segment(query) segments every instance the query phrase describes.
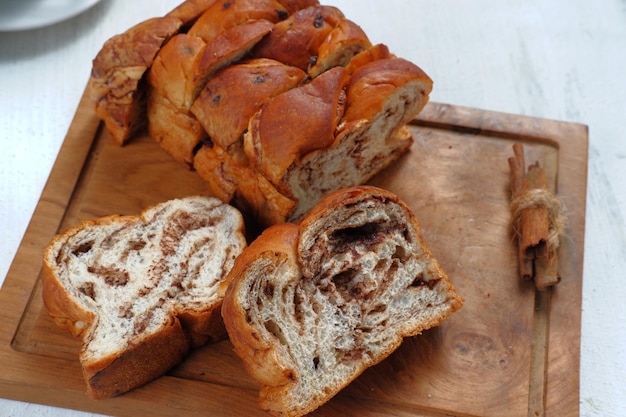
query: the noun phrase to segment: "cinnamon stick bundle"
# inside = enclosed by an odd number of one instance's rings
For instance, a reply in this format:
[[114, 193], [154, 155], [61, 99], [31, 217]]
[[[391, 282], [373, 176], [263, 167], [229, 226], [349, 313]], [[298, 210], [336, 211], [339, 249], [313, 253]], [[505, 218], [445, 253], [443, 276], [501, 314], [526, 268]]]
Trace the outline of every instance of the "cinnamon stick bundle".
[[527, 171], [523, 146], [517, 143], [513, 145], [514, 156], [508, 159], [511, 175], [512, 200], [511, 205], [514, 232], [517, 238], [519, 274], [525, 280], [534, 280], [537, 289], [543, 290], [550, 286], [557, 284], [561, 279], [558, 270], [558, 255], [559, 239], [564, 227], [564, 221], [563, 208], [561, 202], [549, 189], [545, 170], [540, 166], [539, 162], [529, 165]]

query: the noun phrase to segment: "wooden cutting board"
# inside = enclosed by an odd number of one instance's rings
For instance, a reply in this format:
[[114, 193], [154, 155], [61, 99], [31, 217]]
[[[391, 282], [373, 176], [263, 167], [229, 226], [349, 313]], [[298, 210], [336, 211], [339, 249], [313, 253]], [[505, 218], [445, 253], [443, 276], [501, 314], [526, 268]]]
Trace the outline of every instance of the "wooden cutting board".
[[[579, 373], [583, 251], [588, 137], [585, 125], [498, 113], [431, 102], [411, 125], [415, 140], [410, 153], [374, 179], [372, 184], [389, 188], [407, 202], [420, 220], [426, 241], [465, 300], [465, 306], [437, 328], [409, 339], [385, 361], [370, 369], [313, 415], [320, 416], [577, 416], [579, 408]], [[77, 356], [79, 341], [55, 327], [43, 308], [39, 284], [42, 250], [54, 234], [84, 219], [116, 213], [129, 215], [161, 201], [192, 194], [209, 194], [208, 188], [198, 175], [175, 162], [148, 137], [140, 137], [124, 147], [117, 147], [99, 122], [88, 99], [88, 86], [0, 294], [0, 397], [121, 416], [263, 416], [257, 405], [258, 384], [247, 375], [227, 340], [194, 351], [184, 363], [150, 384], [111, 400], [93, 401], [86, 396]], [[516, 141], [525, 144], [527, 162], [539, 161], [546, 169], [553, 185], [568, 207], [568, 227], [559, 252], [562, 280], [554, 289], [537, 294], [532, 283], [517, 278], [516, 248], [510, 232], [508, 158]]]

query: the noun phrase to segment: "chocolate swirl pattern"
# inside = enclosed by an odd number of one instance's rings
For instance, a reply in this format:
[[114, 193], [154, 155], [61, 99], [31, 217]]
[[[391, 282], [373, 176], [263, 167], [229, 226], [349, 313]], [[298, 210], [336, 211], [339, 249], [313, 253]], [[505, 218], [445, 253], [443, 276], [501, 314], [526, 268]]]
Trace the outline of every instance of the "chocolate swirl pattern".
[[233, 277], [225, 298], [222, 313], [232, 343], [251, 374], [263, 384], [260, 395], [262, 406], [276, 415], [301, 416], [319, 407], [369, 367], [381, 361], [398, 348], [404, 337], [413, 336], [439, 324], [463, 303], [446, 275], [423, 241], [418, 222], [407, 206], [390, 192], [371, 187], [354, 187], [331, 194], [322, 200], [299, 225], [287, 224], [270, 227], [241, 255], [231, 273]]
[[215, 198], [188, 197], [159, 204], [136, 216], [111, 216], [82, 223], [55, 237], [45, 251], [45, 263], [43, 279], [43, 295], [46, 306], [55, 322], [83, 340], [80, 358], [91, 395], [100, 398], [120, 394], [163, 373], [180, 361], [190, 348], [226, 336], [219, 314], [223, 294], [219, 292], [220, 283], [225, 279], [237, 256], [246, 245], [243, 233], [243, 222], [239, 212]]

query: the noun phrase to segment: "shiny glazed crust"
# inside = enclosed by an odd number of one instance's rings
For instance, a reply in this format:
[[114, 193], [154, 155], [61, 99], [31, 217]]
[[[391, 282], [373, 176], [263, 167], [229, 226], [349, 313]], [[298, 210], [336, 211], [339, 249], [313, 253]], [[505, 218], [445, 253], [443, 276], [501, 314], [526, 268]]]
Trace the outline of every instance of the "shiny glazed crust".
[[[99, 101], [100, 115], [116, 138], [115, 130], [124, 130], [126, 137], [147, 119], [148, 133], [176, 160], [199, 173], [219, 198], [236, 206], [261, 228], [285, 221], [298, 222], [325, 194], [343, 188], [364, 183], [406, 152], [413, 142], [410, 133], [405, 127], [427, 104], [433, 81], [417, 66], [390, 53], [386, 46], [371, 43], [363, 29], [348, 19], [337, 7], [321, 5], [314, 0], [188, 0], [162, 19], [179, 19], [179, 27], [151, 45], [152, 60], [139, 67], [132, 67], [132, 54], [125, 50], [135, 47], [132, 29], [121, 39], [103, 49], [103, 53], [128, 57], [111, 63], [111, 74], [136, 81], [125, 86], [125, 100]], [[120, 96], [120, 89], [106, 92], [107, 85], [101, 83], [100, 96]], [[274, 62], [272, 71], [262, 66], [260, 62]], [[157, 31], [146, 22], [148, 34]], [[129, 97], [133, 110], [125, 104]], [[106, 112], [117, 115], [108, 118]]]

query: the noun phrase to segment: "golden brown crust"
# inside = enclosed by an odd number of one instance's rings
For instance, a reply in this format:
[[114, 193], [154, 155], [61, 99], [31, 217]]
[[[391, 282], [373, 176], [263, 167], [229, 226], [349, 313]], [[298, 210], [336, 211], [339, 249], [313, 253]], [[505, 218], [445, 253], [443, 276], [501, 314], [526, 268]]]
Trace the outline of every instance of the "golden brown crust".
[[[79, 357], [90, 396], [96, 399], [106, 398], [120, 394], [160, 376], [183, 358], [189, 349], [226, 336], [220, 312], [224, 292], [218, 289], [238, 253], [245, 245], [243, 225], [239, 213], [215, 200], [202, 197], [189, 197], [187, 202], [175, 200], [150, 208], [138, 215], [122, 216], [109, 216], [83, 222], [55, 236], [45, 249], [42, 276], [42, 297], [48, 313], [56, 324], [81, 339], [82, 345]], [[208, 276], [208, 280], [180, 270], [180, 281], [193, 280], [189, 285], [214, 280], [216, 294], [210, 293], [192, 296], [183, 292], [157, 296], [169, 297], [168, 310], [160, 315], [152, 311], [136, 311], [122, 317], [122, 305], [113, 304], [103, 292], [115, 285], [129, 285], [128, 299], [132, 302], [151, 293], [141, 288], [142, 284], [152, 287], [150, 279], [166, 279], [156, 271], [154, 277], [145, 277], [142, 272], [130, 272], [131, 265], [100, 265], [100, 250], [108, 249], [112, 241], [127, 245], [125, 251], [136, 251], [136, 259], [146, 257], [170, 256], [172, 241], [189, 231], [193, 232], [207, 227], [216, 229], [223, 226], [233, 229], [222, 230], [229, 240], [221, 245], [228, 245], [231, 252], [218, 259], [223, 276]], [[123, 234], [134, 227], [143, 227], [145, 221], [158, 221], [163, 233], [160, 242], [124, 241]], [[122, 336], [116, 324], [106, 330], [108, 335], [118, 341], [109, 346], [105, 340], [98, 338], [99, 324], [108, 323], [111, 317], [101, 318], [111, 310], [121, 320], [126, 320], [133, 332]], [[119, 284], [111, 280], [111, 270], [122, 272], [127, 280]], [[116, 252], [108, 257], [125, 263], [129, 253]], [[181, 252], [199, 250], [199, 245], [192, 248], [184, 244], [179, 248]], [[86, 260], [78, 259], [87, 253], [96, 254]], [[150, 253], [138, 254], [145, 246]], [[194, 210], [206, 210], [194, 217]], [[213, 250], [209, 243], [203, 251]], [[146, 331], [141, 330], [142, 325], [151, 329]], [[166, 301], [160, 298], [159, 307]], [[208, 231], [209, 240], [214, 232]], [[133, 322], [136, 313], [139, 321]], [[147, 299], [145, 305], [151, 306]]]
[[176, 34], [181, 24], [181, 20], [173, 17], [159, 17], [146, 20], [132, 27], [126, 31], [107, 40], [93, 61], [92, 76], [96, 78], [106, 77], [111, 71], [121, 67], [141, 66], [148, 68], [162, 45], [172, 36]]
[[176, 107], [154, 89], [148, 91], [147, 109], [148, 121], [148, 131], [151, 137], [166, 151], [177, 161], [184, 165], [190, 170], [193, 166], [195, 153], [197, 149], [208, 136], [198, 121], [191, 113]]
[[[432, 89], [432, 80], [416, 65], [406, 60], [399, 58], [387, 58], [373, 61], [357, 68], [351, 76], [347, 91], [347, 102], [344, 120], [348, 123], [362, 119], [368, 120], [380, 113], [385, 103], [381, 98], [387, 97], [394, 91], [410, 82], [420, 82], [423, 87], [422, 93], [426, 98]], [[406, 115], [400, 126], [412, 119], [422, 106], [415, 112]], [[425, 105], [426, 100], [422, 100]]]
[[[227, 335], [221, 316], [221, 303], [217, 303], [212, 306], [207, 305], [203, 311], [198, 311], [195, 309], [186, 309], [182, 307], [176, 316], [180, 321], [186, 335], [189, 339], [190, 347], [194, 348], [202, 346], [208, 343], [224, 339]], [[222, 300], [223, 294], [220, 298]]]
[[344, 88], [348, 80], [344, 67], [336, 67], [326, 72], [302, 87], [288, 91], [268, 101], [251, 121], [249, 130], [244, 142], [244, 148], [252, 165], [257, 167], [282, 193], [289, 196], [289, 190], [284, 188], [283, 180], [290, 166], [308, 153], [318, 149], [326, 148], [334, 142], [337, 125], [343, 113], [344, 97]]
[[290, 15], [296, 12], [296, 11], [310, 7], [319, 6], [319, 2], [316, 0], [278, 0], [286, 9]]
[[254, 59], [229, 67], [217, 73], [211, 78], [194, 104], [192, 110], [211, 138], [211, 144], [202, 147], [196, 155], [194, 164], [196, 169], [203, 178], [208, 181], [213, 192], [226, 203], [232, 201], [235, 196], [239, 196], [238, 202], [247, 201], [241, 209], [250, 215], [250, 209], [255, 206], [253, 218], [264, 225], [268, 216], [275, 218], [275, 213], [283, 213], [288, 208], [277, 208], [279, 206], [292, 208], [293, 204], [291, 200], [287, 201], [272, 188], [258, 182], [256, 175], [249, 166], [249, 161], [243, 150], [243, 133], [247, 130], [250, 117], [268, 100], [280, 93], [296, 86], [304, 79], [305, 74], [302, 70], [268, 59]]
[[234, 204], [251, 219], [253, 219], [257, 227], [261, 230], [271, 225], [283, 223], [296, 206], [297, 202], [282, 193], [262, 174], [249, 169], [246, 175], [239, 179], [239, 188], [234, 199]]
[[[179, 320], [174, 318], [159, 332], [141, 340], [126, 350], [122, 355], [106, 358], [97, 362], [83, 362], [83, 373], [88, 385], [87, 394], [94, 399], [104, 399], [119, 395], [148, 382], [163, 374], [181, 361], [188, 352], [190, 347], [190, 341]], [[146, 362], [146, 358], [154, 359]]]
[[214, 74], [221, 69], [241, 59], [268, 33], [272, 30], [273, 24], [266, 20], [249, 20], [226, 30], [219, 35], [208, 42], [202, 56], [193, 70], [191, 79], [193, 95], [194, 100], [200, 93], [203, 87]]
[[238, 164], [227, 152], [220, 147], [215, 145], [204, 145], [197, 152], [194, 159], [194, 168], [203, 179], [207, 181], [214, 195], [225, 202], [231, 202], [239, 186], [239, 184], [247, 173], [248, 169], [247, 165]]
[[[422, 109], [432, 88], [432, 80], [417, 67], [396, 57], [382, 44], [372, 45], [363, 30], [334, 6], [322, 6], [314, 0], [188, 0], [165, 16], [180, 21], [179, 34], [154, 50], [158, 53], [148, 73], [150, 96], [150, 118], [162, 120], [149, 120], [148, 132], [176, 159], [192, 169], [195, 165], [220, 199], [235, 204], [262, 225], [285, 221], [298, 221], [326, 192], [365, 182], [405, 152], [413, 141], [403, 126]], [[131, 122], [141, 120], [148, 96], [140, 85], [122, 86], [129, 79], [141, 79], [149, 62], [138, 66], [128, 66], [116, 71], [117, 94], [125, 89], [138, 92], [136, 101], [132, 93], [105, 107], [110, 115], [100, 114], [114, 137], [128, 134]], [[113, 92], [110, 86], [100, 85], [99, 91]], [[194, 162], [198, 150], [202, 150], [199, 163]], [[128, 45], [132, 45], [132, 36], [127, 35]], [[337, 162], [346, 159], [343, 167]]]
[[147, 75], [148, 84], [171, 103], [175, 107], [185, 110], [189, 110], [195, 98], [195, 93], [192, 81], [193, 73], [199, 64], [207, 44], [201, 38], [182, 33], [175, 36], [165, 45], [159, 51]]
[[197, 118], [211, 138], [212, 142], [231, 153], [231, 145], [238, 143], [238, 148], [242, 148], [242, 136], [247, 128], [250, 118], [266, 101], [282, 92], [293, 88], [302, 82], [306, 75], [303, 70], [269, 59], [253, 59], [238, 64], [232, 65], [216, 73], [205, 86], [192, 107], [192, 112]]
[[270, 34], [257, 45], [252, 53], [256, 57], [262, 57], [274, 59], [306, 71], [317, 56], [319, 47], [344, 16], [339, 9], [329, 6], [319, 6], [299, 10], [287, 19], [277, 24]]
[[242, 307], [234, 294], [240, 292], [244, 282], [240, 278], [248, 268], [256, 264], [285, 262], [297, 269], [297, 261], [295, 256], [298, 236], [298, 226], [288, 223], [281, 223], [265, 229], [259, 237], [252, 242], [244, 252], [237, 258], [227, 281], [224, 300], [222, 307], [222, 316], [230, 339], [238, 356], [242, 359], [245, 367], [255, 378], [263, 383], [280, 385], [290, 383], [289, 371], [293, 371], [293, 366], [288, 366], [275, 348], [275, 344], [266, 340], [261, 339], [255, 329], [242, 313]]
[[396, 57], [392, 54], [391, 54], [387, 46], [383, 44], [376, 44], [352, 57], [346, 68], [349, 74], [351, 75], [359, 68], [367, 64], [377, 60], [387, 59]]
[[277, 0], [219, 0], [206, 10], [189, 30], [190, 35], [198, 36], [209, 42], [217, 37], [227, 30], [240, 25], [246, 22], [257, 20], [262, 20], [273, 23], [279, 22], [288, 16], [288, 11]]
[[121, 145], [128, 141], [132, 136], [145, 125], [144, 92], [144, 87], [141, 82], [145, 72], [151, 65], [155, 56], [163, 44], [172, 36], [177, 33], [182, 24], [180, 19], [173, 17], [161, 17], [147, 20], [106, 41], [93, 62], [91, 77], [93, 82], [93, 91], [97, 116], [104, 121], [114, 140]]
[[186, 27], [194, 22], [210, 7], [218, 0], [185, 0], [184, 2], [177, 6], [168, 13], [167, 16], [180, 19], [183, 23], [183, 27]]
[[337, 25], [328, 35], [318, 49], [315, 62], [309, 69], [309, 73], [311, 77], [315, 77], [330, 68], [337, 66], [347, 66], [354, 56], [368, 49], [372, 46], [365, 32], [355, 23], [347, 19], [342, 19]]
[[[462, 306], [463, 300], [456, 292], [449, 279], [423, 241], [418, 220], [408, 207], [394, 193], [375, 187], [361, 186], [344, 189], [327, 195], [298, 225], [285, 223], [268, 228], [240, 255], [231, 271], [222, 309], [222, 315], [232, 344], [248, 372], [262, 384], [259, 395], [261, 407], [275, 416], [302, 416], [316, 409], [345, 387], [366, 369], [382, 361], [398, 348], [405, 337], [413, 336], [438, 324]], [[347, 324], [340, 316], [349, 321], [360, 320], [362, 324]], [[326, 378], [321, 386], [313, 381]], [[330, 329], [320, 333], [316, 329]], [[366, 260], [360, 264], [359, 256]], [[375, 319], [378, 312], [384, 315]]]

